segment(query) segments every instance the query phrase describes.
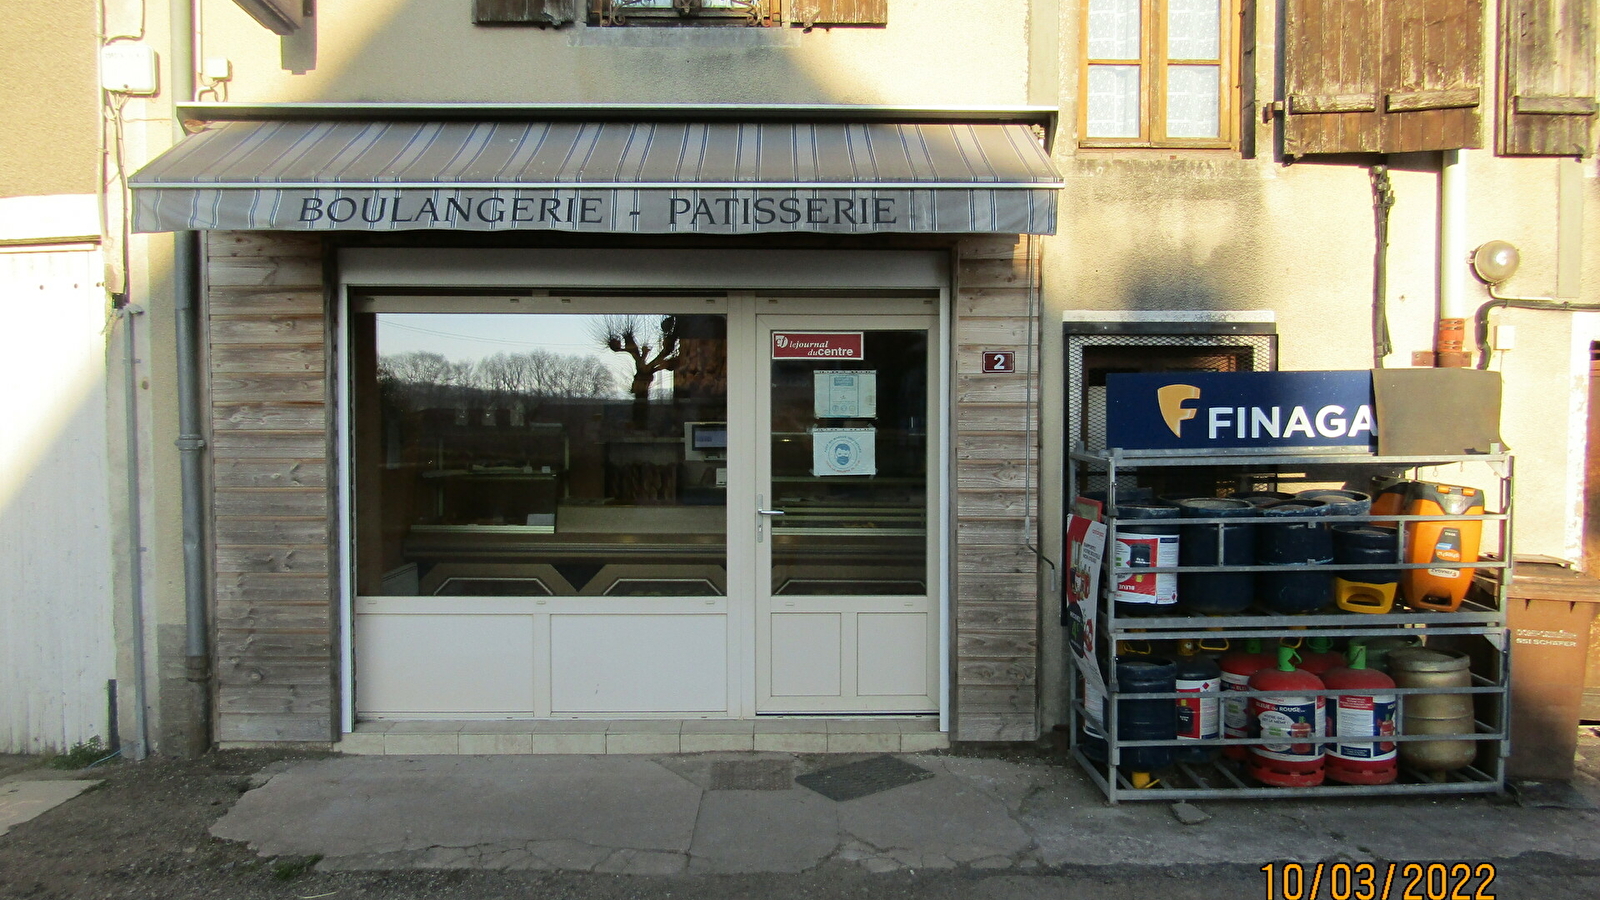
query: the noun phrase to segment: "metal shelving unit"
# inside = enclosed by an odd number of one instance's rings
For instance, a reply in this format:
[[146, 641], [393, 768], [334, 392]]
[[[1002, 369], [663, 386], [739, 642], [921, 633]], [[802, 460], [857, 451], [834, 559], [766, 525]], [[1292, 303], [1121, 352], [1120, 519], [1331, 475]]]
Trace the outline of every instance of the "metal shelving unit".
[[[1103, 763], [1087, 756], [1079, 731], [1087, 712], [1076, 671], [1070, 680], [1071, 753], [1113, 805], [1125, 800], [1366, 796], [1384, 794], [1450, 794], [1503, 791], [1509, 728], [1510, 643], [1505, 620], [1505, 578], [1496, 579], [1497, 594], [1470, 598], [1456, 612], [1433, 612], [1396, 608], [1381, 614], [1335, 611], [1293, 616], [1252, 611], [1231, 617], [1181, 613], [1157, 617], [1117, 617], [1112, 588], [1126, 574], [1303, 571], [1303, 566], [1118, 567], [1112, 552], [1119, 531], [1114, 515], [1118, 488], [1133, 471], [1184, 467], [1231, 475], [1238, 489], [1276, 488], [1297, 478], [1307, 485], [1322, 483], [1316, 472], [1415, 473], [1417, 469], [1456, 464], [1484, 465], [1500, 487], [1499, 506], [1480, 515], [1314, 516], [1318, 523], [1483, 521], [1485, 545], [1497, 546], [1498, 558], [1465, 563], [1395, 564], [1390, 569], [1439, 568], [1508, 569], [1511, 557], [1510, 507], [1513, 485], [1513, 461], [1507, 454], [1425, 457], [1387, 457], [1351, 452], [1267, 452], [1196, 454], [1163, 451], [1090, 453], [1079, 449], [1069, 456], [1069, 500], [1091, 483], [1103, 486], [1108, 533], [1099, 598], [1098, 660], [1107, 692], [1104, 723], [1106, 759]], [[1124, 749], [1165, 746], [1189, 748], [1260, 744], [1259, 738], [1124, 741], [1117, 738], [1118, 700], [1193, 699], [1197, 694], [1120, 692], [1107, 650], [1128, 642], [1309, 637], [1337, 638], [1419, 635], [1432, 644], [1469, 650], [1473, 660], [1471, 687], [1394, 689], [1396, 695], [1433, 694], [1473, 694], [1476, 713], [1473, 733], [1441, 735], [1396, 735], [1393, 740], [1462, 740], [1481, 744], [1473, 765], [1440, 775], [1408, 770], [1403, 763], [1396, 783], [1369, 786], [1328, 783], [1312, 787], [1276, 787], [1252, 782], [1241, 763], [1224, 758], [1204, 763], [1180, 763], [1155, 773], [1155, 783], [1138, 787], [1119, 764]], [[1249, 523], [1237, 518], [1182, 518], [1181, 527]], [[1235, 699], [1283, 692], [1219, 692]], [[1374, 566], [1316, 566], [1327, 573]], [[1273, 524], [1312, 521], [1314, 517], [1278, 517]], [[1330, 697], [1343, 691], [1296, 691]]]

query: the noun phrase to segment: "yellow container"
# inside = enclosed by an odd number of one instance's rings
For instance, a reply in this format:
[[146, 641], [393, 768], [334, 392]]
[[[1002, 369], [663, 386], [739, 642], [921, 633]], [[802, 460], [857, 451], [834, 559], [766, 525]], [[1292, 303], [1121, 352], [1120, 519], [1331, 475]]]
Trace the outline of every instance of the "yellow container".
[[1349, 581], [1342, 578], [1334, 578], [1335, 603], [1340, 609], [1351, 612], [1374, 614], [1390, 613], [1395, 601], [1398, 587], [1397, 581], [1383, 584]]

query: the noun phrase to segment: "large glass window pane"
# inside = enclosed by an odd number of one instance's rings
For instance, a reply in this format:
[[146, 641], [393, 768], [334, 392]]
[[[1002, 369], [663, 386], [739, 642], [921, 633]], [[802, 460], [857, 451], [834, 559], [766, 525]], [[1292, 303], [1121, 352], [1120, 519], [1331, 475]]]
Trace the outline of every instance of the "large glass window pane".
[[772, 591], [775, 596], [818, 595], [927, 595], [928, 342], [926, 330], [866, 331], [861, 360], [815, 359], [772, 359], [771, 505], [785, 514], [772, 520]]
[[1091, 0], [1088, 17], [1088, 58], [1101, 60], [1140, 60], [1141, 0]]
[[1220, 68], [1216, 66], [1186, 65], [1174, 65], [1167, 68], [1167, 136], [1174, 138], [1217, 138], [1220, 134], [1219, 108], [1220, 104]]
[[1168, 0], [1167, 25], [1168, 37], [1167, 58], [1173, 60], [1216, 60], [1220, 58], [1221, 36], [1221, 0]]
[[583, 315], [382, 313], [357, 314], [354, 325], [355, 459], [358, 592], [367, 596], [713, 596], [726, 592], [726, 323], [723, 315]]
[[1129, 65], [1091, 65], [1088, 70], [1089, 86], [1087, 116], [1087, 136], [1091, 138], [1136, 138], [1140, 136], [1140, 67]]

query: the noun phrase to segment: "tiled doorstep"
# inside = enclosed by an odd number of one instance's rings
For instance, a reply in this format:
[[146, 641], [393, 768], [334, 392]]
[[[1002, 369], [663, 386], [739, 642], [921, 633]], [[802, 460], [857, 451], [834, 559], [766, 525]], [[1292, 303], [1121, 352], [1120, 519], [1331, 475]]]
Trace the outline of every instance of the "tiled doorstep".
[[675, 720], [397, 721], [362, 723], [335, 746], [339, 752], [357, 755], [661, 754], [744, 750], [817, 753], [918, 752], [949, 747], [948, 735], [937, 731], [937, 721], [930, 718], [841, 719], [795, 718], [789, 719], [725, 720], [699, 719]]

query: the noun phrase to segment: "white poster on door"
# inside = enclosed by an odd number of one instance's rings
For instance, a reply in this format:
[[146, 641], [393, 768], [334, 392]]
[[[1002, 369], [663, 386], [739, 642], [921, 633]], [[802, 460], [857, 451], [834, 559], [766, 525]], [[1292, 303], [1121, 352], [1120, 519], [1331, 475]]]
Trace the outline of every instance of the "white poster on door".
[[819, 429], [812, 430], [813, 456], [812, 475], [817, 477], [875, 475], [875, 429], [869, 428], [837, 429]]
[[857, 371], [823, 370], [814, 373], [814, 414], [816, 418], [871, 418], [876, 416], [877, 384], [875, 371]]

